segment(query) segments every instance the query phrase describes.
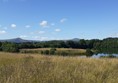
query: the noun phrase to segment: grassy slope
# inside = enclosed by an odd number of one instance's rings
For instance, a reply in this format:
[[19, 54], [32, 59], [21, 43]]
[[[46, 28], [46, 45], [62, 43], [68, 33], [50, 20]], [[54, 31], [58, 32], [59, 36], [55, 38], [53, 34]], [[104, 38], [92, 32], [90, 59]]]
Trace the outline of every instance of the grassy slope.
[[0, 53], [0, 83], [117, 83], [118, 81], [118, 60], [116, 59], [95, 59], [87, 58], [69, 57], [51, 56], [32, 55], [30, 54], [20, 54], [4, 53]]

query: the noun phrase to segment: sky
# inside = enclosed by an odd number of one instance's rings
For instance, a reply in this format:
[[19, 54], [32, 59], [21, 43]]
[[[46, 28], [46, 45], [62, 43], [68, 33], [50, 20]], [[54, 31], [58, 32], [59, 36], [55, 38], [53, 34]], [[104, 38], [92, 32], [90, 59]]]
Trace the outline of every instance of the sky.
[[70, 39], [74, 38], [87, 39], [101, 39], [109, 37], [118, 37], [118, 0], [0, 0], [0, 39], [8, 39], [20, 37], [20, 38], [34, 40], [51, 40]]

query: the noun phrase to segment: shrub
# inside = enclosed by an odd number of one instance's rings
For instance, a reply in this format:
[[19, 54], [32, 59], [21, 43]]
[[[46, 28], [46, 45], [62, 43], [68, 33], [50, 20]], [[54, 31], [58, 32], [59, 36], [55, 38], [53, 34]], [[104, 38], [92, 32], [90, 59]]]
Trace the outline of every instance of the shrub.
[[50, 54], [53, 55], [55, 54], [56, 50], [56, 48], [51, 48], [50, 50]]
[[66, 52], [62, 51], [61, 54], [63, 56], [67, 56], [70, 55]]
[[49, 55], [49, 50], [46, 50], [42, 52], [44, 53], [42, 54]]
[[89, 49], [87, 49], [86, 52], [86, 56], [89, 57], [93, 55], [93, 52]]
[[115, 56], [111, 54], [107, 56], [101, 56], [101, 58], [116, 58], [116, 56]]
[[2, 51], [2, 47], [0, 47], [0, 51]]
[[41, 52], [39, 53], [43, 54], [45, 53], [41, 50]]
[[109, 57], [107, 58], [115, 58], [117, 57], [111, 54], [107, 56]]

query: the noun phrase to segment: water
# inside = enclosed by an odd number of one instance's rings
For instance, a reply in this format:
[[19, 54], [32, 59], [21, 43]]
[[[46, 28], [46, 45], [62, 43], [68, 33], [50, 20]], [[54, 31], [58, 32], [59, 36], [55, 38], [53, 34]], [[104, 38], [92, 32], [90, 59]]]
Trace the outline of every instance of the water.
[[96, 55], [95, 53], [92, 57], [93, 58], [99, 58], [103, 56], [107, 56], [112, 55], [118, 57], [118, 54], [108, 54], [100, 53]]

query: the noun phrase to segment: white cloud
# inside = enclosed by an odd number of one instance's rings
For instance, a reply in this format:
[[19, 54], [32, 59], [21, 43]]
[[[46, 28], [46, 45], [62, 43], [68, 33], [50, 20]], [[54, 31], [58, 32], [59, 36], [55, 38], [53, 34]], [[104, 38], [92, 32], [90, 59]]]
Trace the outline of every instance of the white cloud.
[[11, 24], [12, 29], [13, 28], [16, 28], [16, 24]]
[[37, 34], [44, 34], [46, 32], [44, 31], [36, 31], [28, 33], [32, 35]]
[[33, 38], [36, 40], [45, 41], [43, 40], [48, 40], [48, 37], [44, 37], [34, 36]]
[[48, 40], [48, 37], [40, 37], [40, 40]]
[[56, 32], [60, 32], [62, 30], [60, 29], [55, 29]]
[[46, 31], [40, 31], [37, 33], [42, 34], [46, 33], [44, 32]]
[[21, 35], [20, 38], [27, 38], [29, 36], [23, 35]]
[[35, 36], [32, 38], [36, 39], [39, 39], [39, 36]]
[[32, 27], [29, 25], [24, 26], [27, 28], [28, 28]]
[[59, 21], [62, 23], [63, 23], [68, 20], [65, 18], [64, 18]]
[[46, 21], [42, 21], [41, 23], [40, 21], [40, 26], [44, 27], [48, 27], [48, 22]]
[[2, 31], [1, 29], [0, 34], [5, 34], [7, 32], [3, 30]]
[[111, 37], [118, 37], [118, 33], [114, 33], [116, 34], [112, 34]]

